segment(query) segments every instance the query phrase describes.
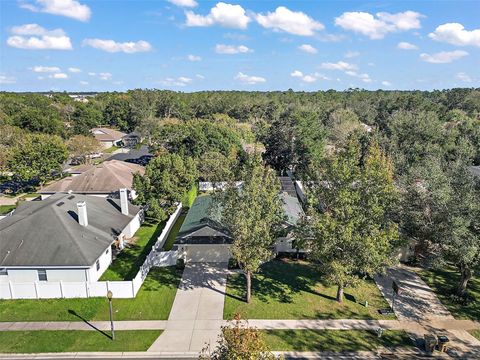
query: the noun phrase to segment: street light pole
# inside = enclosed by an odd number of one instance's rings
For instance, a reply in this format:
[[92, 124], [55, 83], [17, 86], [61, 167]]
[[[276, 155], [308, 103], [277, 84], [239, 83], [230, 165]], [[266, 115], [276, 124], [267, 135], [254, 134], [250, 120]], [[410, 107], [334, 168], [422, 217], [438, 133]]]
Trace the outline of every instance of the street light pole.
[[109, 311], [110, 315], [111, 331], [111, 336], [112, 340], [115, 340], [115, 336], [113, 318], [112, 301], [113, 295], [112, 291], [109, 290], [107, 293], [107, 297], [109, 301]]

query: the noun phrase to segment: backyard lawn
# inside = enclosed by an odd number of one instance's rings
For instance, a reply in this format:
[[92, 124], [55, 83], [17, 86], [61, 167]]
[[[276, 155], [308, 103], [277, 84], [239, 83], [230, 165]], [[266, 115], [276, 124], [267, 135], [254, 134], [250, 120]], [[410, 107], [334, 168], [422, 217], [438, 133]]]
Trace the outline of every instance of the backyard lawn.
[[[78, 298], [74, 299], [6, 300], [0, 300], [0, 321], [69, 321], [92, 320], [109, 320], [109, 314], [108, 300], [104, 298], [89, 298], [83, 299]], [[114, 320], [164, 320], [168, 318], [182, 273], [174, 267], [162, 267], [151, 269], [135, 299], [113, 299]]]
[[167, 238], [163, 246], [163, 250], [168, 251], [172, 249], [174, 243], [180, 229], [186, 217], [186, 211], [185, 211], [180, 214], [175, 223], [171, 229]]
[[10, 212], [17, 207], [15, 206], [17, 205], [0, 205], [0, 215], [4, 215], [9, 213]]
[[0, 332], [0, 353], [34, 353], [57, 352], [116, 351], [146, 351], [161, 333], [160, 330], [115, 331], [115, 340], [111, 340], [108, 332], [93, 331], [8, 331]]
[[120, 252], [109, 267], [103, 274], [100, 279], [100, 281], [132, 280], [137, 274], [140, 267], [144, 262], [164, 227], [165, 222], [159, 223], [153, 223], [146, 220], [134, 235], [134, 243], [127, 246]]
[[402, 331], [385, 331], [380, 339], [377, 334], [371, 331], [363, 330], [264, 330], [263, 333], [267, 344], [272, 351], [333, 351], [337, 352], [342, 351], [372, 351], [382, 347], [408, 347], [413, 346], [413, 343], [406, 333]]
[[[313, 265], [303, 261], [281, 260], [274, 260], [263, 265], [260, 273], [254, 275], [252, 282], [252, 300], [250, 304], [244, 303], [245, 291], [245, 278], [243, 274], [235, 274], [228, 277], [227, 286], [227, 295], [225, 299], [224, 319], [232, 319], [237, 312], [244, 319], [380, 319], [393, 319], [394, 315], [382, 316], [377, 311], [382, 308], [388, 308], [388, 304], [379, 291], [373, 280], [362, 280], [357, 288], [345, 288], [345, 297], [343, 305], [335, 301], [336, 287], [322, 284], [320, 275]], [[368, 307], [364, 305], [367, 299]]]
[[451, 296], [454, 292], [455, 287], [459, 280], [460, 276], [452, 266], [439, 269], [433, 269], [423, 270], [419, 273], [422, 279], [433, 289], [440, 300], [447, 308], [451, 312], [453, 316], [459, 319], [467, 319], [478, 320], [480, 317], [480, 277], [475, 277], [470, 280], [468, 284], [468, 289], [469, 295], [475, 300], [465, 304], [461, 304], [453, 301]]

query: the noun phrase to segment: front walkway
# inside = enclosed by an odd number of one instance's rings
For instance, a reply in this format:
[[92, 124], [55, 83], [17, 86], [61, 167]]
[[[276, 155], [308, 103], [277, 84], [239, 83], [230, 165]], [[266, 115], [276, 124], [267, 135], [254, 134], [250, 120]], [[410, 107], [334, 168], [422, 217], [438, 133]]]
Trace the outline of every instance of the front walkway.
[[214, 348], [218, 338], [221, 326], [224, 324], [223, 317], [224, 299], [228, 272], [226, 263], [191, 263], [186, 265], [164, 332], [160, 336], [147, 351], [158, 352], [197, 352], [202, 350], [206, 343], [210, 343]]

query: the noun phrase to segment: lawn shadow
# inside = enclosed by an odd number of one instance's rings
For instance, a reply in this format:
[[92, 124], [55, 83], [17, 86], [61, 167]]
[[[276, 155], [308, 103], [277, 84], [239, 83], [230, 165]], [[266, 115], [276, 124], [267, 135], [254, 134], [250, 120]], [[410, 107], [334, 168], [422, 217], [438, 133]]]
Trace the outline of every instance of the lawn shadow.
[[98, 332], [102, 334], [108, 338], [112, 340], [113, 340], [113, 337], [111, 335], [96, 327], [91, 323], [80, 315], [75, 311], [69, 308], [68, 313], [75, 316], [80, 319], [89, 326]]

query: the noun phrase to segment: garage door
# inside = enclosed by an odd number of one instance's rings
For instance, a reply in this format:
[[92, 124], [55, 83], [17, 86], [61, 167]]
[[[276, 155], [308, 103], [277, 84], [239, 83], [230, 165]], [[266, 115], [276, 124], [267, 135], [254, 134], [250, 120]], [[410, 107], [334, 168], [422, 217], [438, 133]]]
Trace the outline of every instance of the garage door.
[[186, 262], [227, 262], [230, 257], [230, 251], [228, 245], [189, 245], [186, 249]]

